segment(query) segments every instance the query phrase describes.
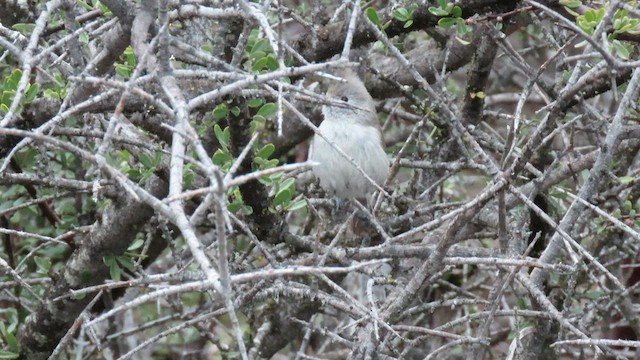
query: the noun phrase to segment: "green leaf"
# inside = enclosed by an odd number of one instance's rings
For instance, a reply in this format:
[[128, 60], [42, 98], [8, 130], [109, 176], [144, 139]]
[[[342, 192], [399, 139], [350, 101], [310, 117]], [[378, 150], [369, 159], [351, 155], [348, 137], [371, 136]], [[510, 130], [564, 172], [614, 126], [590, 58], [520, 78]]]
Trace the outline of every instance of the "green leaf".
[[[122, 161], [127, 162], [131, 159], [131, 155], [129, 151], [125, 149], [121, 150], [119, 150], [116, 152], [119, 159], [120, 158]], [[113, 163], [114, 165], [116, 160], [112, 160], [114, 161]]]
[[593, 9], [589, 9], [583, 14], [582, 18], [585, 24], [587, 24], [591, 25], [596, 22], [596, 14], [594, 10]]
[[582, 3], [580, 0], [560, 0], [559, 3], [560, 5], [565, 6], [570, 8], [574, 8], [579, 6], [583, 4]]
[[449, 15], [449, 12], [448, 12], [444, 9], [440, 7], [433, 7], [433, 6], [428, 8], [428, 11], [432, 14], [436, 16], [441, 17]]
[[90, 11], [95, 9], [84, 1], [80, 0], [76, 0], [76, 3], [81, 6], [81, 7], [85, 9], [83, 10]]
[[24, 35], [28, 35], [32, 32], [35, 27], [35, 24], [31, 23], [17, 23], [13, 25], [12, 26], [13, 29], [18, 31]]
[[637, 29], [640, 23], [640, 20], [636, 19], [633, 19], [626, 17], [622, 18], [618, 18], [614, 19], [613, 24], [615, 31], [614, 33], [623, 33], [628, 32], [633, 34], [638, 32], [633, 29]]
[[212, 158], [212, 162], [216, 165], [218, 166], [222, 166], [234, 159], [233, 158], [229, 153], [222, 150], [221, 149], [217, 149]]
[[35, 255], [34, 260], [35, 263], [38, 268], [38, 272], [46, 274], [49, 270], [51, 266], [51, 261], [49, 258], [39, 257], [41, 256], [36, 256]]
[[142, 239], [136, 239], [127, 249], [128, 251], [132, 251], [137, 249], [141, 247], [144, 243], [144, 240]]
[[210, 54], [214, 51], [213, 50], [212, 46], [208, 44], [205, 44], [201, 46], [200, 49], [205, 52]]
[[132, 68], [134, 67], [136, 63], [136, 59], [131, 46], [128, 46], [125, 50], [123, 54], [124, 58], [124, 63], [131, 67]]
[[243, 203], [242, 196], [238, 188], [234, 188], [230, 195], [233, 199], [233, 201], [227, 205], [227, 209], [231, 212], [236, 212], [241, 211], [245, 215], [249, 215], [253, 213], [253, 209], [249, 206]]
[[109, 267], [110, 276], [112, 280], [117, 281], [119, 281], [121, 277], [121, 270], [117, 264], [117, 260], [115, 256], [103, 256], [103, 261], [106, 266]]
[[290, 202], [295, 192], [295, 178], [288, 178], [280, 184], [280, 188], [274, 197], [273, 204], [275, 206], [288, 203]]
[[280, 190], [287, 189], [294, 189], [295, 182], [295, 178], [287, 178], [287, 179], [283, 181], [280, 185]]
[[241, 209], [242, 204], [238, 203], [230, 203], [228, 204], [227, 205], [227, 210], [232, 213], [234, 213]]
[[193, 170], [192, 169], [192, 164], [186, 164], [184, 170], [184, 174], [183, 176], [185, 189], [191, 187], [194, 177], [195, 179], [195, 174]]
[[267, 55], [267, 60], [266, 65], [267, 69], [273, 71], [278, 69], [279, 67], [279, 65], [275, 57], [270, 55], [268, 57]]
[[27, 104], [32, 102], [35, 98], [37, 94], [40, 87], [38, 83], [34, 83], [29, 85], [27, 90], [25, 94], [24, 101]]
[[219, 120], [226, 117], [228, 114], [228, 110], [226, 104], [218, 104], [214, 109], [212, 113], [212, 115], [215, 120]]
[[365, 13], [368, 19], [377, 26], [380, 27], [380, 20], [376, 10], [372, 7], [368, 7], [365, 11]]
[[576, 18], [579, 16], [580, 16], [580, 14], [570, 8], [565, 6], [564, 8], [567, 13], [568, 13], [572, 16]]
[[45, 89], [43, 93], [43, 96], [46, 98], [56, 99], [60, 99], [61, 97], [59, 93], [51, 89]]
[[256, 157], [260, 158], [267, 159], [272, 155], [275, 150], [275, 146], [273, 144], [269, 143], [264, 146], [256, 153]]
[[257, 72], [261, 70], [266, 67], [268, 60], [268, 59], [267, 55], [256, 60], [251, 68], [253, 72]]
[[246, 102], [246, 105], [250, 108], [255, 108], [261, 106], [263, 103], [263, 99], [259, 98], [254, 98], [256, 99], [251, 99]]
[[6, 90], [2, 92], [1, 103], [4, 105], [10, 105], [14, 97], [15, 93], [15, 91], [13, 90]]
[[144, 167], [148, 169], [152, 168], [154, 167], [153, 162], [153, 161], [150, 156], [143, 152], [143, 153], [140, 154], [139, 159], [139, 160]]
[[5, 90], [16, 90], [20, 79], [22, 75], [22, 71], [18, 69], [14, 69], [11, 73], [5, 80]]
[[440, 19], [439, 18], [438, 25], [439, 26], [443, 28], [449, 28], [457, 24], [457, 19], [455, 18], [449, 17], [445, 17]]
[[408, 20], [410, 18], [410, 14], [407, 9], [403, 8], [398, 8], [394, 10], [393, 9], [392, 16], [398, 20], [403, 22]]
[[116, 63], [114, 66], [115, 66], [115, 68], [116, 74], [125, 79], [129, 78], [131, 74], [131, 68], [129, 65], [125, 65]]
[[267, 53], [262, 51], [256, 51], [249, 54], [250, 58], [250, 59], [255, 61], [256, 59], [260, 59], [266, 57]]
[[267, 176], [274, 181], [280, 182], [280, 181], [284, 174], [284, 172], [276, 172], [278, 173], [274, 173]]
[[466, 34], [470, 32], [471, 30], [471, 29], [463, 20], [459, 19], [458, 20], [456, 24], [456, 29], [459, 34]]
[[103, 259], [104, 264], [109, 267], [115, 265], [115, 258], [112, 256], [104, 256]]
[[287, 211], [295, 211], [306, 207], [307, 206], [307, 202], [305, 199], [301, 199], [301, 200], [296, 201], [288, 205], [286, 208]]
[[461, 18], [462, 14], [462, 10], [458, 5], [454, 6], [451, 12], [452, 16], [456, 18]]
[[587, 21], [592, 22], [596, 20], [596, 18], [595, 11], [591, 9], [589, 10], [588, 10], [584, 13], [584, 17]]
[[109, 266], [110, 278], [115, 281], [120, 281], [121, 277], [121, 272], [120, 268], [117, 265]]
[[241, 208], [242, 213], [247, 216], [253, 214], [253, 209], [252, 207], [247, 205], [243, 205]]
[[266, 53], [272, 52], [271, 46], [270, 45], [267, 39], [258, 39], [255, 43], [250, 52], [253, 54], [257, 54], [262, 53], [266, 55]]
[[413, 20], [412, 19], [408, 19], [410, 20], [407, 20], [403, 26], [403, 28], [407, 29], [408, 28], [413, 24]]
[[277, 182], [273, 180], [272, 180], [270, 176], [262, 176], [258, 179], [260, 183], [266, 186], [272, 186]]
[[228, 127], [227, 127], [223, 130], [218, 124], [214, 124], [214, 133], [220, 144], [225, 150], [227, 150], [230, 142], [230, 131]]
[[8, 331], [5, 335], [5, 340], [10, 349], [15, 352], [19, 352], [20, 351], [20, 347], [18, 342], [14, 334]]
[[630, 58], [631, 52], [633, 49], [633, 47], [629, 45], [623, 43], [616, 39], [614, 39], [611, 44], [611, 47], [614, 49], [617, 56], [625, 60]]
[[256, 115], [258, 116], [262, 116], [263, 118], [267, 119], [276, 114], [277, 110], [277, 107], [275, 103], [266, 103], [259, 109]]
[[628, 184], [634, 181], [634, 177], [628, 176], [623, 176], [618, 178], [621, 183], [624, 184]]
[[275, 206], [290, 202], [293, 196], [292, 190], [288, 189], [282, 189], [274, 196], [273, 205]]
[[127, 269], [131, 271], [134, 271], [135, 269], [135, 265], [132, 259], [126, 256], [119, 256], [115, 259], [117, 259], [118, 263]]
[[617, 208], [619, 209], [615, 209], [611, 215], [616, 218], [619, 219], [620, 219], [622, 214], [621, 213], [621, 209]]
[[0, 351], [0, 359], [15, 359], [19, 357], [19, 354], [17, 353], [5, 351]]
[[85, 45], [89, 43], [89, 35], [85, 32], [81, 32], [79, 35], [78, 40], [79, 38], [80, 43], [85, 44]]

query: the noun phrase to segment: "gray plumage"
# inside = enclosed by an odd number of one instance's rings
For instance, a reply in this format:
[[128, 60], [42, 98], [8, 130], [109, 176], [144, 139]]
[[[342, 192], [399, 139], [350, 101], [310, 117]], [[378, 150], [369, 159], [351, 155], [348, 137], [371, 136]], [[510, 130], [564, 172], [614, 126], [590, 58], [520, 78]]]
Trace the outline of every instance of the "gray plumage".
[[[344, 69], [336, 74], [347, 82], [332, 81], [326, 95], [336, 101], [345, 101], [344, 106], [330, 104], [323, 107], [324, 120], [319, 127], [322, 134], [340, 148], [358, 164], [377, 184], [382, 185], [388, 176], [389, 168], [389, 161], [383, 147], [381, 130], [377, 118], [374, 101], [357, 75], [351, 69]], [[345, 158], [323, 139], [316, 134], [311, 145], [310, 160], [320, 163], [313, 168], [314, 175], [319, 179], [321, 187], [330, 194], [343, 198], [364, 198], [376, 189], [351, 162]]]

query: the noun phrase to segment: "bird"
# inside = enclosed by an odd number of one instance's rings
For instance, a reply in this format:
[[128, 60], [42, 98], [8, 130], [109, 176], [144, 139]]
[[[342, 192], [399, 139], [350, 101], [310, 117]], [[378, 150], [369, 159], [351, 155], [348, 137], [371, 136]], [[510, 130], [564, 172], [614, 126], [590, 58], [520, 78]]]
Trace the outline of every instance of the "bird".
[[[375, 183], [381, 186], [389, 175], [389, 159], [384, 149], [382, 133], [378, 120], [374, 101], [361, 80], [353, 70], [346, 68], [339, 70], [334, 74], [342, 80], [331, 80], [326, 96], [332, 101], [322, 107], [323, 120], [319, 127], [319, 131], [324, 137], [315, 134], [311, 144], [309, 159], [317, 163], [312, 169], [313, 173], [326, 193], [345, 199], [364, 199], [376, 190], [376, 186], [372, 184], [354, 164], [358, 165]], [[341, 149], [353, 162], [338, 152], [329, 142]]]

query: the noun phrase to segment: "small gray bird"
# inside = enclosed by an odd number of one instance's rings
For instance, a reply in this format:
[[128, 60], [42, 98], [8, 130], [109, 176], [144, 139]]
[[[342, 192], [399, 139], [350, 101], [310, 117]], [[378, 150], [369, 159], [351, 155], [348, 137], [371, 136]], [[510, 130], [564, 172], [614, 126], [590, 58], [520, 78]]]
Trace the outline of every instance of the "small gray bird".
[[[335, 74], [346, 81], [332, 81], [326, 95], [335, 101], [340, 101], [345, 104], [330, 104], [323, 106], [324, 120], [319, 127], [320, 131], [329, 141], [334, 143], [358, 164], [378, 185], [382, 185], [389, 173], [389, 160], [384, 150], [381, 131], [378, 121], [373, 99], [358, 76], [350, 69], [342, 69]], [[375, 186], [347, 159], [339, 153], [328, 143], [316, 134], [311, 145], [310, 159], [320, 164], [313, 167], [313, 173], [319, 179], [321, 187], [328, 193], [345, 199], [354, 198], [360, 199], [364, 198], [375, 190]]]

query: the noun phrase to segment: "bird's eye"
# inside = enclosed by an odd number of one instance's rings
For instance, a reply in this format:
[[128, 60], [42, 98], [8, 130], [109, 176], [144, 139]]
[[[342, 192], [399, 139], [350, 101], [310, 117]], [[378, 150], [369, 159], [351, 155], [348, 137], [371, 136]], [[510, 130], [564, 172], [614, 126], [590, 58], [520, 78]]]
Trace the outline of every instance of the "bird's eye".
[[350, 99], [346, 96], [342, 96], [340, 99], [345, 102], [348, 102], [349, 100]]

